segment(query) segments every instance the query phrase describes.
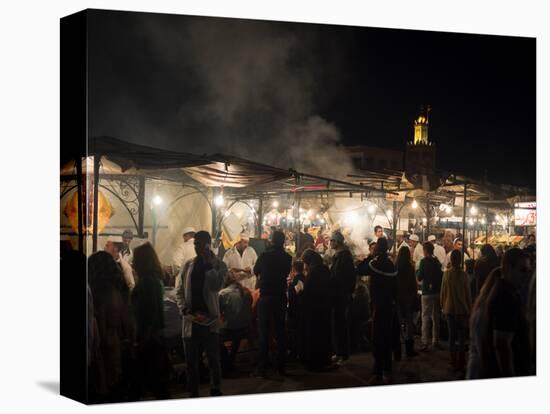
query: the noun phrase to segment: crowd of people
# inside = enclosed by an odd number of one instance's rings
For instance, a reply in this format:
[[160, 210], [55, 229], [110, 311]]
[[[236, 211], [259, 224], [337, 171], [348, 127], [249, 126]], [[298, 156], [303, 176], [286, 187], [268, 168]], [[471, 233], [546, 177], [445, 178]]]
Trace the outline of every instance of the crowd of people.
[[[447, 247], [433, 234], [422, 244], [418, 235], [397, 234], [395, 241], [389, 240], [378, 226], [366, 257], [360, 260], [353, 255], [341, 231], [332, 232], [328, 245], [320, 240], [306, 238], [294, 257], [285, 250], [286, 237], [283, 231], [273, 230], [268, 248], [258, 256], [244, 233], [230, 250], [216, 255], [209, 232], [186, 228], [183, 232], [185, 247], [181, 268], [173, 275], [164, 270], [152, 245], [146, 242], [132, 250], [132, 232], [125, 232], [122, 238], [110, 238], [105, 247], [88, 258], [88, 364], [90, 398], [97, 402], [138, 400], [150, 392], [155, 398], [169, 398], [174, 358], [178, 356], [185, 361], [185, 385], [190, 397], [199, 397], [199, 384], [207, 375], [212, 396], [223, 395], [223, 378], [239, 372], [239, 355], [244, 348], [256, 355], [252, 375], [259, 378], [284, 377], [288, 361], [300, 362], [308, 371], [321, 372], [346, 365], [355, 352], [372, 351], [375, 363], [364, 371], [370, 385], [393, 383], [392, 364], [402, 359], [402, 345], [407, 359], [442, 348], [441, 338], [447, 339], [449, 366], [456, 378], [470, 379], [530, 375], [535, 374], [535, 322], [536, 318], [535, 287], [536, 249], [534, 239], [522, 246], [498, 252], [490, 245], [483, 245], [476, 260], [464, 252], [460, 235]], [[419, 348], [415, 350], [415, 337], [420, 332]]]

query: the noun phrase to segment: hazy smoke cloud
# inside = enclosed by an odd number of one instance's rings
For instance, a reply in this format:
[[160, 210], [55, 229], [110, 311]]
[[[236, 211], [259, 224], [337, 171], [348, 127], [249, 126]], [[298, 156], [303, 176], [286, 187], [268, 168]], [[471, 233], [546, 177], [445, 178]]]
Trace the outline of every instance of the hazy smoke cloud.
[[[175, 16], [135, 15], [129, 29], [124, 34], [119, 23], [101, 24], [102, 30], [109, 29], [96, 48], [107, 47], [99, 55], [104, 57], [111, 53], [128, 53], [130, 75], [122, 72], [112, 88], [104, 88], [103, 77], [112, 77], [116, 67], [110, 73], [98, 64], [91, 88], [98, 87], [91, 122], [92, 135], [111, 135], [143, 144], [198, 153], [220, 152], [283, 167], [317, 174], [344, 177], [352, 168], [346, 152], [339, 147], [340, 137], [337, 127], [327, 122], [316, 113], [313, 96], [322, 86], [316, 78], [316, 60], [313, 51], [317, 38], [315, 26], [303, 26], [299, 29], [285, 23]], [[116, 45], [105, 45], [110, 41]]]

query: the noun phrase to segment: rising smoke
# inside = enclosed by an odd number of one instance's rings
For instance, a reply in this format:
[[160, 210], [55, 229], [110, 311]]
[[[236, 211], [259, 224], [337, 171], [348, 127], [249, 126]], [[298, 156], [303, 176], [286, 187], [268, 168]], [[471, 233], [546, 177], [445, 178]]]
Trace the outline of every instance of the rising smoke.
[[[317, 99], [324, 91], [319, 75], [323, 69], [318, 58], [318, 26], [244, 20], [143, 14], [120, 14], [113, 16], [100, 14], [92, 20], [90, 37], [91, 85], [90, 125], [91, 135], [109, 135], [137, 143], [202, 154], [223, 153], [311, 173], [342, 178], [352, 169], [348, 154], [340, 147], [341, 138], [337, 126], [325, 120], [318, 114]], [[334, 47], [335, 57], [344, 53]]]

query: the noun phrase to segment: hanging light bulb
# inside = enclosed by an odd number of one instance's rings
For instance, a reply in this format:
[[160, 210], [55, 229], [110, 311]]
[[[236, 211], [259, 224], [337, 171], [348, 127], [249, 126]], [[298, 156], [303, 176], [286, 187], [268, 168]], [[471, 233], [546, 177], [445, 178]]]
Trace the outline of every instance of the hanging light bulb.
[[163, 199], [162, 201], [162, 199], [159, 195], [155, 195], [152, 201], [153, 201], [153, 204], [157, 206], [161, 204], [162, 204]]
[[374, 214], [376, 211], [376, 205], [372, 204], [368, 207], [368, 210], [369, 214]]
[[413, 201], [411, 205], [413, 209], [416, 209], [418, 206], [418, 204], [416, 200], [414, 198]]
[[224, 202], [224, 198], [222, 194], [219, 194], [214, 198], [214, 202], [217, 207], [219, 207], [223, 206]]
[[273, 209], [274, 208], [278, 208], [279, 206], [279, 202], [276, 200], [274, 200], [272, 204]]
[[477, 207], [474, 205], [472, 205], [470, 209], [470, 214], [473, 215], [477, 215], [478, 211]]

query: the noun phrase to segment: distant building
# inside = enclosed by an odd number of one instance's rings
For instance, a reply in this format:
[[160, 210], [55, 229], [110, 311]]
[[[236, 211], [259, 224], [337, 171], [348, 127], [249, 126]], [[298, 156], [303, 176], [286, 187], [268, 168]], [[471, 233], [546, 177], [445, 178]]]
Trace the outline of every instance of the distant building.
[[435, 170], [436, 154], [436, 147], [434, 143], [429, 140], [429, 116], [431, 108], [428, 105], [426, 112], [422, 106], [419, 116], [414, 121], [414, 133], [413, 140], [406, 140], [405, 151], [364, 145], [348, 146], [346, 147], [349, 152], [353, 162], [354, 167], [357, 169], [380, 171], [388, 170], [395, 171], [405, 171], [415, 174], [433, 174]]
[[385, 171], [389, 170], [394, 171], [403, 171], [403, 151], [362, 145], [358, 146], [348, 146], [347, 149], [349, 152], [353, 162], [354, 167], [359, 170], [381, 171]]

